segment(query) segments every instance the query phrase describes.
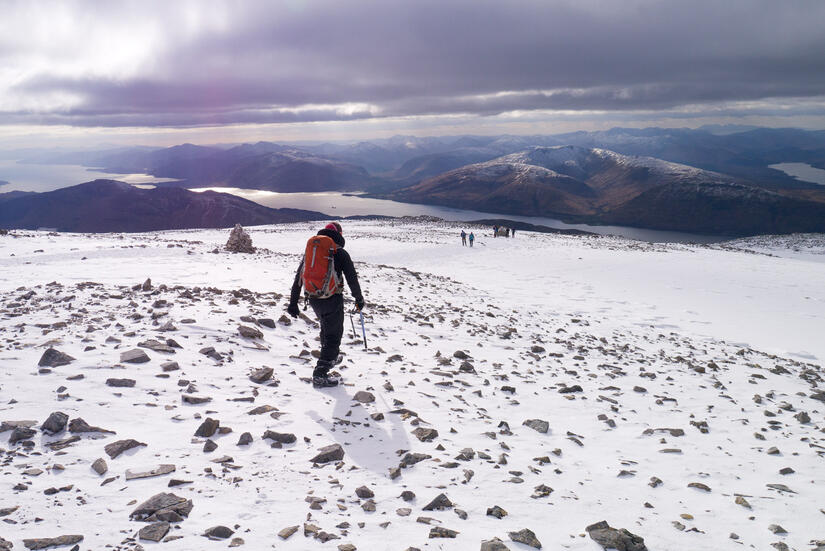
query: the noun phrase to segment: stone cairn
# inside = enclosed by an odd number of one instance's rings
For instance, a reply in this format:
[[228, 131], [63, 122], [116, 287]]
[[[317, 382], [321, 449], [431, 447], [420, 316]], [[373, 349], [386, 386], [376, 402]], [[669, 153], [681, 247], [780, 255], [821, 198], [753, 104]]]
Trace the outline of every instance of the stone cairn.
[[255, 249], [252, 244], [251, 238], [240, 224], [236, 224], [232, 230], [225, 246], [226, 251], [238, 253], [254, 253]]

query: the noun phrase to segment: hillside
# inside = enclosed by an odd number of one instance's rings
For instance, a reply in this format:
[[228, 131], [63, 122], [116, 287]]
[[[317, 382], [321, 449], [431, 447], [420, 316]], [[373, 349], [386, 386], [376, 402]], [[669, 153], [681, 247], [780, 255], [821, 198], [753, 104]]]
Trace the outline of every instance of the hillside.
[[[244, 225], [256, 225], [317, 219], [322, 219], [327, 216], [317, 212], [294, 209], [272, 209], [232, 195], [210, 191], [198, 193], [178, 188], [141, 189], [125, 183], [109, 180], [96, 180], [91, 182], [44, 193], [20, 193], [0, 194], [0, 228], [15, 229], [53, 228], [59, 231], [80, 232], [138, 232], [185, 228], [211, 228], [230, 227], [237, 223]], [[10, 196], [6, 201], [4, 195]]]
[[[619, 224], [645, 228], [675, 230], [699, 233], [716, 232], [729, 235], [747, 235], [761, 233], [788, 233], [804, 231], [825, 231], [825, 204], [800, 197], [786, 197], [737, 180], [730, 176], [655, 158], [628, 156], [604, 149], [573, 146], [535, 147], [488, 161], [462, 167], [386, 195], [395, 200], [511, 214], [553, 217], [568, 221], [602, 224]], [[724, 201], [715, 201], [721, 195]]]
[[[149, 549], [138, 532], [151, 525], [169, 550], [242, 549], [408, 549], [473, 550], [497, 536], [510, 551], [533, 549], [516, 541], [529, 530], [545, 549], [602, 550], [584, 529], [601, 520], [644, 539], [645, 550], [808, 549], [822, 522], [825, 397], [823, 393], [825, 243], [821, 235], [765, 237], [712, 246], [654, 245], [606, 237], [519, 233], [515, 239], [489, 238], [489, 228], [464, 226], [478, 235], [475, 248], [461, 247], [456, 224], [385, 221], [345, 222], [344, 231], [366, 295], [367, 346], [346, 322], [341, 388], [319, 391], [307, 384], [319, 332], [313, 316], [281, 319], [287, 292], [305, 240], [319, 225], [305, 223], [251, 228], [256, 255], [211, 253], [227, 239], [227, 230], [193, 230], [111, 236], [16, 231], [0, 238], [0, 448], [3, 455], [3, 539], [23, 549], [23, 539], [71, 536], [85, 549]], [[161, 512], [170, 524], [140, 522], [140, 504], [163, 492], [178, 513]], [[37, 364], [49, 346], [72, 357], [51, 367]], [[314, 459], [322, 448], [338, 443], [344, 455], [338, 460]], [[241, 337], [239, 325], [260, 330], [260, 337]], [[210, 542], [205, 531], [227, 538]]]

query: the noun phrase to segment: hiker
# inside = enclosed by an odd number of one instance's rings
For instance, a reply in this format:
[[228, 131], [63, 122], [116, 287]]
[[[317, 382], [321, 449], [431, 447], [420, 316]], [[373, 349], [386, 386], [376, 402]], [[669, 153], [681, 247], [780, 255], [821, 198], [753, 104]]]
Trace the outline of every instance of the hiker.
[[516, 231], [515, 228], [512, 228], [511, 231], [511, 237], [513, 237], [514, 239]]
[[505, 228], [505, 237], [509, 238], [510, 236], [510, 230], [509, 228]]
[[475, 238], [473, 233], [472, 231], [469, 235], [469, 246], [472, 247], [473, 247], [474, 240]]
[[494, 231], [494, 238], [497, 237], [499, 228], [498, 225], [494, 225], [493, 227]]
[[360, 312], [364, 306], [364, 302], [356, 271], [348, 252], [344, 250], [345, 241], [342, 235], [342, 226], [337, 222], [331, 222], [308, 241], [305, 254], [298, 267], [292, 287], [287, 311], [294, 319], [300, 315], [298, 304], [300, 292], [303, 286], [305, 296], [320, 322], [321, 352], [312, 376], [313, 386], [317, 388], [338, 386], [340, 380], [329, 376], [329, 371], [337, 362], [340, 344], [344, 330], [343, 273], [354, 297], [356, 310]]
[[462, 246], [466, 246], [467, 244], [467, 235], [465, 231], [463, 230], [462, 230], [460, 235], [461, 235], [462, 242]]

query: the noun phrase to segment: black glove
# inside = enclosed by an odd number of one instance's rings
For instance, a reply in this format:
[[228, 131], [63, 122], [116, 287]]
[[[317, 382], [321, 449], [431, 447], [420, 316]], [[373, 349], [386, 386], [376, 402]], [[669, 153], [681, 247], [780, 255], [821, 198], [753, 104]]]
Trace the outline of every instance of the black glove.
[[355, 304], [356, 310], [360, 312], [364, 307], [365, 305], [363, 298], [359, 299], [356, 299]]
[[287, 306], [287, 310], [288, 314], [292, 316], [294, 318], [298, 318], [300, 314], [299, 308], [297, 304], [291, 303]]

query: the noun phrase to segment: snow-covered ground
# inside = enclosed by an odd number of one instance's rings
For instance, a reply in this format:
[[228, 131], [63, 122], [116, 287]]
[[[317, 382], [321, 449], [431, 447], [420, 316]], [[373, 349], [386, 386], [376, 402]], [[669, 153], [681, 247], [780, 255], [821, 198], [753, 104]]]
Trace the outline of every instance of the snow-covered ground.
[[[10, 430], [1, 433], [0, 536], [22, 548], [22, 539], [83, 534], [82, 549], [146, 549], [156, 544], [135, 539], [143, 523], [128, 518], [137, 505], [162, 491], [193, 500], [189, 517], [173, 524], [166, 549], [221, 549], [236, 537], [249, 549], [334, 549], [349, 542], [360, 550], [479, 549], [481, 541], [500, 537], [510, 550], [530, 549], [507, 535], [528, 527], [547, 549], [600, 550], [584, 529], [601, 519], [642, 537], [650, 550], [770, 549], [773, 542], [800, 550], [825, 537], [825, 407], [821, 366], [825, 353], [825, 264], [818, 236], [737, 241], [713, 246], [650, 244], [606, 237], [571, 237], [518, 232], [515, 239], [493, 238], [479, 227], [474, 248], [460, 246], [459, 226], [448, 222], [346, 222], [344, 232], [367, 298], [368, 351], [346, 322], [342, 388], [318, 391], [302, 380], [310, 374], [318, 329], [311, 318], [279, 323], [300, 250], [316, 228], [308, 224], [250, 228], [256, 255], [212, 252], [226, 241], [228, 231], [195, 230], [132, 235], [79, 235], [26, 232], [0, 237], [0, 421], [43, 421], [56, 410], [118, 434], [79, 433], [80, 439], [55, 452], [48, 444], [71, 437], [69, 430], [50, 437], [38, 430], [28, 443], [9, 444]], [[180, 344], [172, 353], [143, 348], [151, 360], [140, 364], [121, 362], [120, 355], [151, 339]], [[211, 436], [218, 449], [204, 453], [205, 437], [193, 436], [207, 416], [232, 432]], [[49, 345], [76, 358], [68, 364], [39, 371], [38, 360]], [[344, 460], [315, 466], [310, 460], [321, 447], [342, 444]], [[111, 459], [103, 446], [125, 438], [147, 444]], [[126, 470], [143, 471], [174, 464], [173, 474], [126, 481]], [[218, 524], [235, 531], [224, 543], [209, 541], [200, 534]], [[272, 449], [264, 431], [295, 434], [297, 441]], [[442, 492], [454, 505], [438, 512], [422, 509]], [[248, 376], [263, 367], [273, 368], [272, 380], [254, 384]], [[428, 538], [434, 525], [459, 532], [454, 539]], [[238, 325], [257, 327], [263, 339], [239, 336]], [[391, 475], [409, 451], [422, 460]], [[522, 424], [531, 418], [548, 421], [546, 434]], [[107, 460], [108, 472], [100, 476], [89, 467], [98, 457]], [[419, 441], [415, 428], [437, 429], [434, 440]], [[109, 378], [133, 379], [134, 387], [107, 387]], [[212, 398], [199, 406], [182, 402], [182, 394]], [[485, 514], [496, 504], [509, 513], [501, 519]], [[373, 393], [375, 402], [355, 401], [358, 390]], [[372, 501], [355, 495], [361, 485], [375, 493]], [[284, 540], [277, 533], [290, 525], [301, 528]], [[236, 445], [245, 431], [255, 439], [250, 445]], [[167, 361], [177, 361], [180, 370], [162, 371]], [[213, 346], [220, 360], [198, 352]], [[416, 494], [411, 502], [399, 497], [405, 489]], [[191, 482], [168, 489], [171, 478]], [[132, 288], [151, 278], [151, 289]], [[254, 321], [274, 319], [274, 329]]]

